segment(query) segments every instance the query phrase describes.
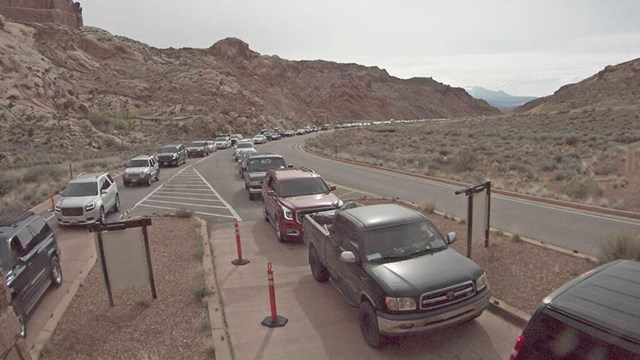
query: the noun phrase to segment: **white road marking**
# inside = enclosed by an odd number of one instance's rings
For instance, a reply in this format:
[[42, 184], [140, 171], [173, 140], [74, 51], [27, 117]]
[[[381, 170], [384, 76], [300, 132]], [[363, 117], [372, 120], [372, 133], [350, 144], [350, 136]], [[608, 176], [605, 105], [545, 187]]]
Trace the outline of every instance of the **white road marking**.
[[225, 206], [207, 205], [200, 205], [196, 204], [179, 202], [167, 201], [160, 200], [148, 199], [147, 202], [167, 203], [168, 204], [186, 205], [190, 206], [203, 207], [213, 208], [226, 209], [226, 207]]
[[[235, 218], [237, 217], [233, 216], [218, 214], [209, 213], [203, 212], [195, 211], [192, 213], [217, 217], [230, 218]], [[139, 205], [145, 207], [164, 209], [169, 210], [185, 210], [183, 209], [174, 208], [168, 207], [156, 206], [144, 204]]]
[[48, 216], [50, 217], [45, 218], [45, 221], [48, 221], [54, 217], [56, 215], [51, 214], [53, 215]]
[[221, 202], [221, 200], [217, 199], [210, 199], [194, 198], [190, 198], [174, 196], [160, 195], [154, 195], [154, 198], [169, 198], [173, 199], [192, 200], [204, 201], [213, 202]]
[[182, 194], [187, 195], [204, 196], [208, 196], [213, 197], [216, 195], [209, 193], [189, 192], [174, 191], [170, 191], [164, 190], [159, 193], [164, 194], [173, 195]]
[[238, 221], [242, 221], [242, 220], [238, 213], [224, 200], [204, 177], [194, 168], [193, 171], [197, 174], [199, 175], [203, 182], [204, 182], [208, 185], [211, 190], [222, 202]]

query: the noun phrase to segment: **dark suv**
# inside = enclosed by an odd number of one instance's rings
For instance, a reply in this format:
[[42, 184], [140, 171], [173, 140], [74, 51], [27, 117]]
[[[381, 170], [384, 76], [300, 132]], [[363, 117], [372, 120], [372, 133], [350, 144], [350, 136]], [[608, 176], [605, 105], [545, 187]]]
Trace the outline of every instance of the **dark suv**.
[[335, 190], [335, 186], [328, 186], [319, 174], [304, 168], [286, 168], [282, 169], [268, 169], [262, 186], [263, 208], [263, 214], [265, 221], [271, 221], [276, 231], [276, 236], [279, 241], [290, 240], [294, 241], [302, 239], [302, 219], [304, 215], [309, 213], [340, 208], [343, 204], [341, 200], [330, 191]]
[[59, 287], [62, 283], [62, 273], [59, 260], [60, 252], [55, 236], [48, 224], [42, 217], [31, 212], [11, 212], [0, 215], [0, 266], [5, 274], [5, 284], [11, 294], [12, 304], [21, 322], [21, 335], [26, 336], [26, 320], [51, 284]]
[[569, 282], [544, 299], [518, 338], [510, 359], [640, 359], [640, 261], [619, 260], [601, 266]]
[[262, 182], [265, 177], [266, 173], [269, 169], [280, 168], [286, 168], [287, 166], [283, 157], [278, 154], [256, 154], [247, 158], [246, 168], [243, 177], [245, 181], [245, 189], [247, 189], [249, 194], [249, 200], [252, 200], [262, 193]]
[[159, 152], [157, 158], [160, 166], [178, 166], [182, 163], [186, 163], [186, 158], [187, 156], [185, 148], [182, 144], [170, 144], [163, 147]]

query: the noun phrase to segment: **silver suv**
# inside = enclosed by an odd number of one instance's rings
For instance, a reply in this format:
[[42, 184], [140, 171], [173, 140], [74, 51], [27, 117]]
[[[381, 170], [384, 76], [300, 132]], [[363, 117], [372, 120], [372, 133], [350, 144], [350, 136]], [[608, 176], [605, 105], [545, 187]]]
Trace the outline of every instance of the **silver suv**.
[[134, 184], [143, 184], [150, 186], [153, 180], [159, 180], [159, 166], [154, 156], [150, 155], [138, 155], [130, 160], [123, 174], [123, 183], [125, 187]]
[[111, 176], [105, 172], [100, 173], [91, 173], [79, 175], [69, 182], [60, 194], [60, 198], [55, 205], [55, 211], [57, 222], [60, 226], [77, 225], [86, 225], [98, 222], [105, 223], [107, 214], [111, 211], [117, 212], [120, 208], [120, 203], [117, 185]]

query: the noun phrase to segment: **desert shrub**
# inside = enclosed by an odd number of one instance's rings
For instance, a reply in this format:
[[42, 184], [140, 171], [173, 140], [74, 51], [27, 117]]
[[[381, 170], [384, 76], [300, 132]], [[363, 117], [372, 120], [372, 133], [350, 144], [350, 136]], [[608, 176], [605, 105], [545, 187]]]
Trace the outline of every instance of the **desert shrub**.
[[599, 262], [604, 263], [619, 259], [640, 260], [640, 238], [627, 234], [615, 236], [601, 242], [600, 247], [600, 251]]
[[538, 169], [542, 171], [553, 171], [557, 169], [557, 163], [549, 159], [544, 159], [546, 160], [542, 160], [538, 165]]
[[568, 145], [572, 146], [576, 145], [579, 141], [579, 140], [578, 136], [572, 134], [572, 135], [569, 136], [565, 138], [565, 144]]
[[591, 195], [601, 196], [603, 191], [597, 183], [596, 181], [589, 177], [577, 176], [573, 176], [567, 183], [564, 190], [566, 194], [575, 199], [584, 199]]
[[186, 209], [180, 209], [176, 210], [174, 215], [179, 218], [189, 218], [193, 217], [193, 211]]
[[435, 210], [435, 203], [431, 202], [426, 202], [422, 208], [423, 211], [428, 214], [432, 214]]
[[514, 171], [520, 174], [529, 179], [533, 179], [534, 175], [529, 165], [521, 162], [511, 162], [509, 165], [509, 170]]
[[104, 129], [108, 128], [110, 122], [108, 116], [100, 112], [100, 111], [96, 109], [92, 109], [89, 114], [89, 120], [92, 125], [96, 128], [100, 129]]
[[477, 158], [475, 154], [471, 150], [467, 148], [463, 148], [455, 157], [452, 163], [454, 171], [458, 173], [474, 170], [476, 164]]
[[151, 109], [145, 108], [134, 108], [130, 110], [129, 109], [129, 113], [130, 117], [143, 116], [148, 116], [154, 113], [153, 112]]
[[128, 119], [119, 118], [115, 119], [111, 119], [111, 123], [114, 129], [119, 130], [129, 130], [133, 128], [133, 121], [132, 121]]
[[209, 289], [204, 286], [200, 286], [202, 287], [194, 288], [192, 291], [193, 295], [197, 300], [201, 301], [206, 297], [212, 294], [212, 293]]
[[594, 169], [594, 173], [597, 175], [608, 175], [617, 172], [617, 167], [614, 161], [607, 161], [607, 162], [598, 164]]
[[551, 177], [552, 182], [553, 181], [563, 181], [571, 178], [576, 175], [576, 172], [571, 170], [561, 169], [563, 170], [558, 170], [553, 173]]
[[19, 181], [17, 176], [4, 173], [0, 172], [0, 195], [4, 196], [10, 192], [17, 187]]
[[45, 182], [58, 179], [63, 175], [63, 171], [54, 166], [43, 165], [30, 168], [22, 175], [22, 182], [32, 182], [36, 183]]

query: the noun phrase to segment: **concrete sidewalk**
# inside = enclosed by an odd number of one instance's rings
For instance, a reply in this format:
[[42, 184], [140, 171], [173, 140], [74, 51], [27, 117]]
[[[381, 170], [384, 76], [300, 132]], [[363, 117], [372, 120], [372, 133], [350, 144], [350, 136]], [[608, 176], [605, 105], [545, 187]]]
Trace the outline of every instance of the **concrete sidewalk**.
[[[336, 289], [328, 283], [316, 283], [311, 275], [307, 260], [307, 247], [303, 244], [293, 244], [279, 243], [270, 224], [260, 220], [239, 223], [244, 258], [250, 259], [249, 265], [237, 266], [230, 264], [237, 257], [233, 224], [215, 224], [210, 230], [210, 240], [212, 244], [215, 269], [232, 347], [235, 359], [384, 359], [393, 358], [416, 359], [466, 358], [483, 359], [501, 359], [508, 358], [516, 338], [520, 333], [521, 329], [487, 311], [475, 321], [420, 336], [412, 336], [392, 340], [384, 349], [376, 350], [367, 346], [359, 329], [357, 309], [348, 305]], [[268, 328], [260, 324], [270, 313], [267, 280], [267, 261], [273, 264], [278, 314], [289, 319], [288, 323], [282, 328]]]

